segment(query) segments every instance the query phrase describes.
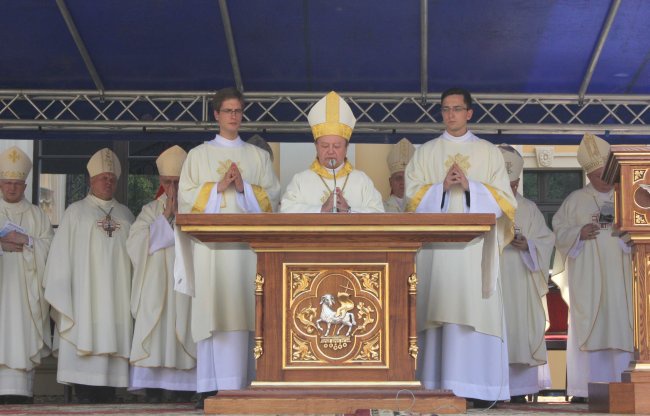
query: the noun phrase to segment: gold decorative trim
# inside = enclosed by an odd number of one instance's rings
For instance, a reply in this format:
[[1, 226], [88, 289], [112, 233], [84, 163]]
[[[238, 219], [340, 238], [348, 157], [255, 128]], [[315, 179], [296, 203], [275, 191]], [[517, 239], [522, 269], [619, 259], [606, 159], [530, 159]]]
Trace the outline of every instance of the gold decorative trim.
[[417, 289], [418, 279], [417, 275], [414, 273], [409, 276], [407, 280], [409, 287], [409, 294], [417, 294]]
[[363, 323], [358, 323], [357, 330], [361, 331], [365, 330], [366, 326], [375, 322], [375, 319], [370, 315], [375, 311], [370, 304], [366, 306], [364, 302], [360, 302], [357, 304], [358, 316], [357, 321]]
[[381, 335], [381, 330], [375, 337], [367, 341], [361, 343], [361, 347], [359, 353], [355, 356], [353, 360], [368, 361], [380, 361]]
[[263, 276], [258, 273], [257, 272], [255, 279], [255, 291], [256, 295], [263, 295], [264, 278]]
[[308, 249], [294, 248], [296, 249], [276, 248], [255, 248], [254, 251], [259, 253], [268, 252], [306, 252], [304, 253], [312, 252], [316, 252], [321, 253], [325, 252], [329, 253], [336, 252], [383, 252], [381, 253], [390, 252], [409, 252], [413, 253], [418, 251], [420, 248], [412, 249], [376, 249], [356, 248], [336, 249], [328, 248]]
[[301, 311], [296, 314], [296, 318], [304, 325], [304, 329], [306, 333], [310, 335], [316, 331], [318, 331], [318, 327], [314, 323], [314, 319], [317, 314], [316, 308], [310, 306], [302, 309]]
[[291, 279], [292, 299], [295, 299], [300, 293], [307, 292], [310, 287], [311, 282], [314, 278], [318, 276], [319, 272], [291, 272]]
[[636, 182], [644, 178], [647, 169], [634, 169], [633, 172], [633, 181]]
[[255, 346], [253, 349], [253, 353], [255, 360], [258, 360], [263, 354], [263, 339], [261, 338], [256, 337], [255, 340]]
[[258, 387], [336, 387], [343, 386], [347, 387], [382, 386], [400, 387], [398, 386], [411, 387], [420, 387], [421, 385], [420, 381], [379, 381], [375, 382], [369, 381], [340, 381], [318, 382], [282, 382], [260, 381], [253, 381], [250, 385]]
[[309, 342], [298, 337], [294, 335], [292, 338], [292, 362], [308, 362], [319, 361], [314, 355]]
[[417, 358], [419, 350], [419, 348], [417, 345], [417, 337], [409, 337], [409, 346], [408, 351], [410, 356], [414, 359], [417, 368]]
[[379, 299], [379, 272], [375, 271], [367, 272], [351, 272], [357, 279], [361, 284], [362, 290], [372, 293], [375, 297], [375, 298]]
[[634, 213], [634, 224], [637, 225], [646, 225], [648, 224], [647, 219], [645, 214], [637, 212], [638, 211], [633, 211]]
[[491, 230], [491, 225], [420, 225], [416, 226], [400, 225], [332, 225], [318, 226], [316, 225], [303, 227], [293, 226], [264, 226], [260, 225], [254, 226], [232, 225], [234, 226], [222, 225], [223, 226], [215, 225], [211, 226], [201, 225], [182, 225], [181, 230], [185, 232], [283, 232], [311, 232], [315, 233], [330, 232], [339, 232], [348, 235], [360, 232], [377, 232], [381, 231], [390, 232], [419, 232], [452, 231], [486, 232]]

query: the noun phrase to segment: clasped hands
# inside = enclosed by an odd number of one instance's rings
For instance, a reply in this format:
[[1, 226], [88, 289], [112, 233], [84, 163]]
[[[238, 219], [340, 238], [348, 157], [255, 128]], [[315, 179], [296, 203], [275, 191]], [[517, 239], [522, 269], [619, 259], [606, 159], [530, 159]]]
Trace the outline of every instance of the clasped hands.
[[596, 224], [592, 223], [588, 223], [583, 226], [580, 231], [580, 240], [589, 240], [597, 238], [597, 237], [600, 232], [600, 226]]
[[167, 193], [167, 198], [164, 209], [163, 213], [164, 217], [170, 220], [178, 213], [178, 206], [177, 191], [175, 187], [171, 186]]
[[236, 164], [232, 163], [229, 169], [225, 174], [223, 179], [218, 183], [217, 190], [219, 192], [224, 192], [230, 185], [234, 183], [235, 188], [237, 192], [242, 193], [244, 192], [244, 182], [242, 178], [241, 174]]
[[443, 184], [443, 188], [446, 193], [452, 186], [457, 185], [461, 185], [464, 191], [469, 191], [469, 182], [463, 171], [457, 163], [454, 163], [450, 168], [444, 180]]
[[20, 233], [16, 231], [11, 231], [5, 236], [0, 239], [0, 244], [4, 252], [22, 252], [25, 245], [29, 243], [29, 238], [27, 235]]
[[336, 192], [336, 207], [338, 212], [350, 212], [350, 207], [343, 195], [341, 189], [337, 187], [330, 195], [322, 206], [321, 211], [322, 213], [333, 212], [333, 203], [334, 195]]

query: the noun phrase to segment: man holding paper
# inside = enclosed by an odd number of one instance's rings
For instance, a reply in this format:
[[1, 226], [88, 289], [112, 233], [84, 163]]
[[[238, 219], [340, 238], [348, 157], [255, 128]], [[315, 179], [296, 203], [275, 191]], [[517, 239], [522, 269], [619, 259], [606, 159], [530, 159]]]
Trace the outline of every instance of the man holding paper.
[[34, 373], [34, 368], [40, 364], [41, 358], [49, 354], [51, 345], [48, 305], [43, 296], [42, 281], [46, 260], [53, 234], [49, 218], [39, 207], [33, 205], [24, 198], [26, 185], [25, 181], [32, 167], [32, 163], [27, 155], [15, 145], [0, 154], [0, 188], [2, 195], [0, 202], [0, 309], [0, 403], [14, 404], [31, 402]]

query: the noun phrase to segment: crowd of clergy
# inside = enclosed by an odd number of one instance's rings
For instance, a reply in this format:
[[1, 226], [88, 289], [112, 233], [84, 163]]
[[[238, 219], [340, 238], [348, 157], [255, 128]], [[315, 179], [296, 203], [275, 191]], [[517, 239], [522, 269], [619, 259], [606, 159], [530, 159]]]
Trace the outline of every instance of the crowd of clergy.
[[184, 401], [199, 392], [199, 401], [222, 390], [244, 389], [254, 377], [253, 346], [255, 253], [243, 244], [228, 244], [213, 250], [193, 240], [175, 226], [176, 213], [370, 213], [375, 212], [494, 213], [497, 225], [484, 236], [466, 244], [428, 243], [416, 256], [419, 277], [417, 311], [420, 351], [417, 376], [426, 389], [447, 389], [483, 408], [501, 400], [526, 401], [525, 396], [550, 386], [544, 335], [548, 322], [546, 303], [551, 257], [555, 249], [554, 273], [567, 291], [570, 308], [567, 353], [567, 395], [586, 398], [588, 381], [619, 381], [633, 354], [630, 247], [611, 233], [613, 189], [600, 178], [610, 148], [605, 140], [585, 134], [576, 156], [591, 183], [569, 195], [553, 218], [551, 231], [537, 206], [518, 192], [524, 158], [509, 145], [496, 146], [474, 135], [467, 126], [473, 115], [471, 94], [456, 87], [442, 93], [441, 112], [446, 129], [442, 135], [416, 148], [405, 138], [394, 145], [388, 157], [391, 195], [385, 202], [369, 177], [345, 158], [356, 120], [347, 102], [333, 91], [313, 105], [307, 117], [315, 140], [315, 160], [292, 178], [283, 195], [272, 165], [270, 151], [242, 140], [239, 135], [244, 107], [244, 96], [233, 87], [218, 91], [212, 103], [219, 134], [187, 153], [177, 145], [165, 150], [156, 160], [162, 192], [135, 217], [114, 195], [122, 166], [111, 149], [101, 149], [88, 160], [89, 195], [67, 207], [55, 233], [45, 212], [23, 198], [32, 162], [17, 146], [0, 153], [0, 403], [20, 403], [32, 400], [35, 369], [49, 353], [58, 358], [57, 382], [72, 386], [80, 403], [111, 402], [118, 387], [144, 391], [152, 402], [165, 396]]

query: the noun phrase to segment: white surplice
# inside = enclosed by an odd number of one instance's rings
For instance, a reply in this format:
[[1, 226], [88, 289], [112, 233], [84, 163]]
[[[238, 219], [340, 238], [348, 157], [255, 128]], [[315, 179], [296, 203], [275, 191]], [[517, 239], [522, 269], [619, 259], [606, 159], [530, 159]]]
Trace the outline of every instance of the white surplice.
[[[67, 208], [53, 239], [44, 277], [45, 297], [52, 307], [52, 317], [56, 324], [55, 347], [59, 336], [57, 381], [64, 383], [74, 383], [99, 386], [127, 387], [129, 372], [128, 362], [133, 328], [130, 310], [131, 276], [131, 263], [126, 250], [126, 240], [134, 217], [127, 207], [114, 200], [106, 201], [89, 194], [84, 200], [73, 203]], [[116, 229], [110, 232], [101, 227], [109, 213]]]
[[[244, 388], [250, 381], [249, 367], [246, 360], [240, 360], [238, 353], [249, 357], [252, 353], [248, 340], [254, 328], [254, 281], [256, 273], [256, 254], [244, 244], [233, 243], [221, 244], [214, 250], [193, 240], [176, 228], [175, 289], [192, 297], [192, 335], [197, 344], [197, 391], [227, 390]], [[232, 141], [217, 135], [213, 140], [198, 146], [189, 152], [181, 173], [179, 184], [179, 213], [248, 213], [271, 212], [278, 202], [280, 184], [272, 169], [272, 164], [267, 152], [242, 141], [239, 137]], [[238, 193], [233, 184], [223, 193], [217, 191], [217, 184], [228, 170], [233, 162], [240, 170], [244, 184], [244, 193]]]
[[51, 336], [49, 314], [49, 306], [43, 295], [42, 284], [46, 261], [53, 233], [48, 216], [38, 207], [33, 205], [24, 199], [16, 203], [9, 203], [0, 198], [0, 228], [10, 222], [22, 228], [31, 240], [21, 252], [0, 252], [0, 395], [13, 395], [32, 396], [32, 388], [34, 368], [41, 363], [41, 358], [49, 354], [51, 346]]
[[164, 194], [156, 200], [145, 205], [131, 227], [127, 243], [127, 249], [133, 265], [133, 275], [131, 299], [131, 311], [135, 320], [133, 340], [130, 357], [131, 368], [130, 389], [147, 388], [162, 388], [170, 390], [196, 391], [196, 345], [191, 336], [190, 326], [191, 300], [189, 296], [174, 291], [173, 269], [174, 265], [174, 232], [172, 226], [163, 215], [167, 198]]
[[404, 212], [405, 208], [405, 202], [404, 198], [399, 198], [392, 193], [384, 202], [384, 208], [385, 212], [397, 213]]
[[[499, 278], [499, 252], [511, 239], [516, 202], [509, 185], [509, 181], [502, 154], [495, 146], [475, 136], [469, 131], [461, 137], [453, 137], [446, 132], [438, 138], [428, 142], [417, 149], [405, 172], [406, 196], [409, 200], [408, 211], [438, 213], [494, 213], [497, 217], [497, 225], [483, 237], [478, 238], [467, 244], [436, 243], [425, 246], [417, 256], [418, 284], [418, 329], [426, 333], [420, 335], [423, 360], [420, 377], [426, 388], [452, 389], [457, 396], [488, 400], [509, 399], [507, 346], [504, 330], [505, 321]], [[449, 169], [454, 162], [464, 171], [469, 183], [469, 205], [466, 194], [460, 186], [455, 186], [445, 193], [442, 184]], [[470, 359], [479, 350], [481, 359]]]

